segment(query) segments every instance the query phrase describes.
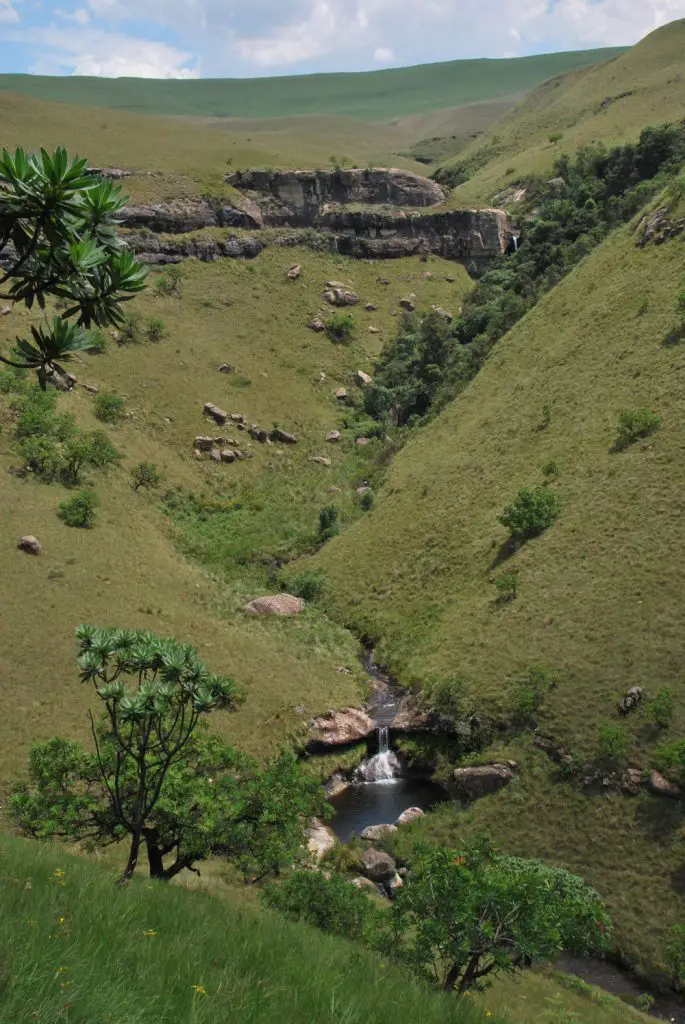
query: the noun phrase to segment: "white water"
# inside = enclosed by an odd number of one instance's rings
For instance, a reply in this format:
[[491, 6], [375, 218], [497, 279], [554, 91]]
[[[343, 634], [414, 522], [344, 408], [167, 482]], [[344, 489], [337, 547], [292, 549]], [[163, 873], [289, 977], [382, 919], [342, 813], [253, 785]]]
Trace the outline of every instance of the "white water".
[[395, 753], [389, 747], [388, 726], [380, 726], [378, 730], [378, 744], [379, 752], [374, 756], [360, 765], [359, 773], [364, 782], [371, 783], [392, 783], [401, 775], [401, 765]]

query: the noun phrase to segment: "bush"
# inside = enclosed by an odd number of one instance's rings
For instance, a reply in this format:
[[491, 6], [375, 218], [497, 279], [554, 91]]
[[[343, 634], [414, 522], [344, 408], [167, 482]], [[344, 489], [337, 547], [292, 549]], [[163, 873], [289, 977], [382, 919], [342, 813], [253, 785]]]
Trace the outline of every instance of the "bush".
[[600, 761], [607, 767], [615, 768], [620, 766], [624, 759], [628, 749], [629, 743], [628, 738], [624, 730], [619, 726], [609, 722], [598, 724], [597, 731], [597, 737]]
[[180, 297], [182, 288], [182, 283], [183, 273], [180, 267], [176, 265], [170, 265], [164, 274], [157, 278], [154, 288], [155, 294], [159, 297]]
[[656, 727], [660, 729], [665, 729], [669, 727], [672, 721], [674, 713], [674, 698], [672, 689], [668, 687], [661, 687], [648, 706], [649, 716]]
[[126, 411], [124, 398], [111, 392], [104, 392], [95, 396], [94, 403], [94, 411], [96, 418], [103, 422], [110, 424], [119, 424], [124, 419]]
[[319, 535], [322, 540], [329, 540], [339, 534], [339, 522], [338, 524], [339, 510], [334, 506], [327, 506], [320, 510], [319, 517]]
[[130, 312], [125, 318], [117, 333], [117, 338], [120, 344], [139, 343], [141, 339], [140, 315], [134, 312]]
[[466, 679], [458, 673], [447, 677], [430, 678], [426, 681], [421, 697], [423, 705], [429, 710], [453, 726], [468, 717], [470, 713], [470, 704], [468, 698]]
[[130, 473], [134, 490], [137, 491], [142, 487], [149, 489], [155, 488], [159, 483], [161, 479], [161, 475], [154, 464], [147, 462], [142, 462], [131, 468]]
[[653, 434], [659, 427], [661, 422], [659, 416], [647, 408], [640, 408], [635, 410], [624, 410], [619, 413], [619, 434], [616, 444], [616, 448], [626, 448], [638, 440]]
[[279, 911], [292, 920], [305, 922], [327, 932], [351, 939], [360, 940], [366, 935], [377, 912], [367, 894], [336, 874], [326, 878], [318, 871], [299, 871], [294, 873], [284, 882], [269, 885], [263, 890], [262, 898], [266, 905]]
[[517, 596], [517, 584], [518, 580], [516, 572], [508, 572], [494, 579], [494, 583], [498, 593], [498, 600], [505, 602], [509, 602], [515, 600]]
[[561, 504], [558, 494], [545, 487], [539, 486], [532, 489], [522, 488], [512, 503], [504, 509], [498, 520], [502, 525], [509, 529], [513, 538], [518, 541], [523, 541], [537, 536], [549, 528], [559, 515]]
[[150, 341], [156, 342], [162, 340], [166, 333], [166, 327], [164, 322], [161, 318], [153, 317], [148, 321], [147, 330], [147, 336]]
[[364, 511], [371, 511], [375, 505], [375, 493], [371, 490], [366, 490], [360, 497], [360, 508]]
[[329, 337], [336, 342], [341, 343], [348, 341], [356, 325], [355, 317], [350, 313], [338, 312], [331, 315], [326, 322], [326, 332]]
[[46, 436], [29, 436], [19, 444], [18, 449], [24, 462], [25, 469], [42, 477], [45, 481], [50, 482], [58, 477], [63, 466], [63, 459], [60, 447], [54, 438]]
[[293, 576], [286, 586], [290, 593], [308, 602], [314, 601], [323, 596], [326, 588], [326, 580], [325, 576], [321, 570], [313, 568], [308, 568], [302, 570]]
[[655, 749], [654, 760], [655, 766], [668, 777], [681, 784], [685, 783], [685, 738], [668, 743], [661, 744]]
[[96, 354], [102, 354], [106, 352], [108, 345], [106, 335], [101, 330], [91, 332], [91, 336], [92, 342], [90, 346], [87, 350], [88, 352]]
[[81, 528], [92, 528], [95, 517], [95, 510], [99, 503], [97, 495], [91, 491], [83, 491], [73, 497], [60, 503], [57, 515], [67, 526]]
[[556, 478], [559, 474], [558, 464], [553, 458], [543, 464], [542, 469], [543, 476], [547, 478]]
[[121, 456], [107, 435], [102, 431], [95, 431], [89, 434], [79, 433], [66, 444], [62, 451], [62, 465], [61, 476], [64, 482], [73, 485], [80, 482], [82, 470], [89, 467], [100, 469], [105, 469], [118, 462]]
[[556, 678], [541, 666], [529, 666], [525, 680], [518, 686], [513, 695], [513, 708], [514, 720], [519, 724], [534, 725], [547, 693], [556, 686]]
[[559, 143], [564, 137], [562, 132], [554, 132], [548, 136], [548, 140], [550, 144], [555, 145]]

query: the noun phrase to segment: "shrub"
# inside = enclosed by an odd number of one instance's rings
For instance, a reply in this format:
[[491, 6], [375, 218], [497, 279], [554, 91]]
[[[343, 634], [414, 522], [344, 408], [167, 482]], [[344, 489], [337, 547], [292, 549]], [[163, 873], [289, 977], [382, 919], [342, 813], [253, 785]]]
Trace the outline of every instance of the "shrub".
[[161, 475], [154, 464], [147, 462], [142, 462], [131, 468], [130, 473], [133, 485], [133, 489], [137, 491], [142, 487], [149, 489], [155, 488], [159, 483], [161, 479]]
[[645, 407], [633, 410], [622, 410], [619, 414], [619, 433], [616, 444], [616, 448], [625, 448], [639, 440], [652, 434], [659, 428], [661, 421], [659, 416]]
[[140, 315], [134, 312], [131, 312], [125, 316], [117, 334], [117, 338], [120, 344], [139, 343], [141, 339]]
[[685, 982], [685, 925], [673, 925], [671, 931], [671, 938], [666, 948], [666, 961], [671, 971], [672, 978], [678, 987], [682, 987]]
[[159, 297], [179, 297], [181, 294], [183, 273], [180, 267], [175, 265], [170, 265], [164, 274], [157, 278], [154, 288], [155, 294]]
[[294, 595], [301, 598], [307, 602], [314, 601], [324, 595], [326, 584], [326, 578], [322, 571], [313, 567], [304, 569], [294, 575], [286, 585], [289, 591]]
[[154, 342], [162, 340], [166, 333], [166, 327], [164, 322], [161, 318], [153, 317], [148, 321], [147, 330], [147, 336], [149, 340]]
[[504, 509], [498, 520], [502, 525], [509, 529], [513, 538], [518, 541], [523, 541], [537, 536], [549, 528], [559, 515], [561, 504], [558, 495], [548, 488], [540, 486], [531, 489], [522, 488], [512, 503]]
[[371, 490], [366, 490], [360, 497], [360, 508], [364, 511], [371, 511], [375, 505], [375, 493]]
[[96, 418], [103, 422], [110, 424], [118, 424], [124, 419], [126, 411], [124, 398], [111, 392], [104, 392], [97, 395], [94, 400], [94, 411]]
[[494, 583], [498, 593], [498, 600], [505, 602], [509, 602], [515, 600], [517, 596], [517, 575], [514, 571], [495, 578]]
[[597, 737], [600, 761], [608, 767], [617, 768], [624, 760], [629, 744], [628, 738], [624, 730], [619, 726], [609, 722], [598, 724], [597, 731]]
[[547, 693], [556, 686], [556, 678], [541, 666], [530, 666], [523, 682], [518, 686], [513, 695], [513, 709], [514, 719], [518, 724], [534, 725]]
[[668, 743], [660, 744], [656, 749], [654, 755], [654, 765], [667, 776], [682, 784], [685, 783], [685, 738]]
[[60, 503], [57, 515], [67, 526], [81, 528], [92, 528], [95, 517], [95, 510], [99, 503], [97, 495], [91, 491], [83, 491], [73, 497]]
[[121, 456], [107, 435], [101, 431], [95, 431], [89, 434], [80, 433], [66, 443], [62, 451], [62, 465], [61, 476], [64, 482], [73, 485], [80, 482], [82, 469], [90, 467], [100, 469], [105, 469], [119, 461]]
[[467, 717], [470, 711], [468, 699], [466, 679], [461, 674], [457, 673], [450, 676], [437, 678], [430, 678], [426, 681], [422, 695], [422, 703], [433, 713], [453, 725]]
[[53, 480], [59, 475], [63, 465], [62, 453], [59, 445], [54, 438], [45, 436], [29, 436], [19, 444], [18, 449], [24, 462], [25, 469], [40, 476], [47, 482]]
[[558, 464], [554, 459], [550, 459], [543, 464], [542, 469], [543, 476], [547, 478], [556, 478], [559, 474]]
[[106, 352], [108, 344], [106, 336], [102, 331], [98, 330], [98, 331], [91, 332], [91, 344], [87, 351], [96, 354], [102, 354]]
[[549, 143], [553, 145], [557, 145], [564, 137], [562, 132], [554, 132], [549, 135], [548, 138]]
[[341, 343], [348, 341], [356, 325], [355, 317], [350, 313], [338, 312], [333, 314], [326, 320], [326, 332], [329, 337], [336, 342]]
[[324, 931], [351, 939], [360, 940], [366, 935], [377, 912], [367, 894], [339, 876], [333, 873], [328, 879], [316, 871], [296, 871], [284, 883], [267, 885], [262, 894], [262, 900], [270, 907], [279, 911], [291, 920], [303, 921]]
[[674, 698], [672, 689], [668, 687], [661, 687], [651, 702], [649, 703], [648, 708], [650, 717], [655, 726], [660, 729], [665, 729], [669, 727], [672, 721], [674, 712]]
[[539, 430], [545, 430], [551, 425], [552, 415], [551, 406], [549, 402], [543, 403], [541, 414], [541, 419], [539, 425]]
[[334, 506], [327, 506], [320, 510], [319, 517], [319, 534], [322, 540], [329, 540], [339, 534], [339, 522], [338, 524], [339, 510]]

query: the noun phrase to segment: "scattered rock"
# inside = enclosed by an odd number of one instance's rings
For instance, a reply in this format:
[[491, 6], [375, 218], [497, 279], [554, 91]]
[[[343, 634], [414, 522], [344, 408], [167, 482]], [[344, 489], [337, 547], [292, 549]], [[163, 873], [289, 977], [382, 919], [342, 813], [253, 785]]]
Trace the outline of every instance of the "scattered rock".
[[546, 753], [556, 764], [563, 765], [572, 763], [572, 758], [563, 747], [557, 745], [552, 739], [537, 735], [534, 737], [534, 745]]
[[559, 176], [549, 179], [547, 183], [553, 188], [557, 190], [562, 190], [566, 188], [566, 182], [564, 178]]
[[389, 893], [392, 899], [392, 896], [396, 890], [403, 887], [403, 879], [399, 873], [400, 872], [396, 872], [394, 876], [386, 883], [386, 887]]
[[251, 424], [248, 430], [249, 435], [255, 440], [263, 444], [269, 440], [269, 435], [267, 431], [259, 427], [255, 424]]
[[641, 687], [635, 686], [628, 691], [618, 702], [618, 709], [620, 713], [626, 715], [638, 707], [642, 700], [643, 695], [643, 691]]
[[361, 833], [361, 839], [372, 842], [380, 841], [397, 831], [397, 826], [390, 824], [380, 824], [366, 827]]
[[448, 323], [452, 322], [454, 318], [452, 313], [448, 311], [441, 307], [433, 306], [433, 309], [435, 313]]
[[221, 451], [218, 449], [212, 449], [210, 453], [210, 457], [213, 461], [218, 462], [222, 461]]
[[373, 385], [373, 378], [369, 375], [363, 371], [357, 370], [355, 374], [355, 382], [360, 388], [364, 388]]
[[308, 324], [308, 328], [316, 333], [320, 333], [326, 331], [326, 325], [324, 321], [319, 318], [315, 318]]
[[356, 305], [359, 301], [359, 296], [355, 292], [342, 288], [327, 289], [321, 297], [330, 304], [337, 307], [343, 307]]
[[401, 308], [409, 312], [414, 312], [416, 308], [415, 302], [410, 298], [404, 298], [400, 300], [399, 304]]
[[370, 879], [362, 876], [356, 876], [351, 880], [351, 884], [360, 889], [368, 889], [378, 894], [377, 886]]
[[432, 280], [433, 278], [433, 273], [429, 271], [425, 271], [423, 274], [423, 278], [426, 280]]
[[334, 443], [340, 442], [342, 436], [340, 431], [334, 430], [327, 433], [325, 438], [327, 442]]
[[415, 807], [411, 807], [402, 812], [402, 814], [396, 819], [395, 826], [400, 826], [412, 823], [414, 821], [425, 816], [425, 812], [421, 808]]
[[629, 795], [637, 795], [641, 789], [642, 783], [642, 774], [639, 769], [631, 768], [625, 771], [622, 776], [620, 782], [620, 787], [622, 791]]
[[391, 283], [389, 279], [378, 277], [377, 279], [377, 283], [387, 286]]
[[375, 724], [368, 714], [359, 709], [349, 708], [342, 710], [331, 710], [325, 715], [312, 720], [310, 731], [310, 740], [327, 746], [341, 746], [364, 740], [375, 734]]
[[336, 838], [330, 829], [322, 823], [319, 819], [313, 818], [309, 826], [305, 831], [307, 842], [307, 848], [310, 853], [312, 861], [317, 864], [321, 862], [327, 853], [335, 846]]
[[325, 784], [325, 790], [326, 794], [329, 799], [339, 795], [347, 790], [350, 784], [347, 778], [339, 773], [335, 773]]
[[372, 334], [377, 334], [381, 333], [379, 328], [378, 328], [374, 326], [369, 326], [368, 331]]
[[294, 435], [279, 428], [275, 428], [269, 436], [271, 440], [281, 442], [279, 443], [292, 445], [297, 444], [297, 437]]
[[348, 395], [347, 391], [343, 386], [335, 392], [335, 396], [337, 400], [343, 401], [347, 399]]
[[343, 490], [339, 487], [334, 485], [328, 488], [328, 493], [337, 494], [341, 494]]
[[97, 386], [84, 383], [80, 385], [86, 392], [93, 395], [97, 395], [99, 393], [99, 389]]
[[343, 282], [334, 280], [326, 281], [326, 288], [335, 290], [338, 289], [346, 289], [348, 286]]
[[656, 770], [651, 770], [648, 781], [648, 787], [651, 793], [655, 795], [662, 796], [678, 800], [683, 798], [683, 792], [679, 786], [667, 779]]
[[236, 413], [232, 413], [230, 416], [231, 421], [237, 424], [245, 424], [245, 418], [243, 414]]
[[309, 459], [310, 462], [329, 467], [332, 465], [331, 459], [326, 457], [320, 456], [314, 456]]
[[359, 496], [367, 493], [371, 491], [370, 487], [366, 485], [363, 485], [356, 488], [356, 492]]
[[357, 438], [355, 443], [359, 446], [365, 446], [371, 443], [371, 439], [365, 437]]
[[366, 312], [373, 312], [377, 311], [377, 306], [370, 302], [369, 302], [365, 304], [364, 308]]
[[236, 461], [236, 452], [231, 449], [225, 449], [220, 452], [220, 458], [223, 463], [232, 463]]
[[205, 416], [211, 418], [219, 425], [224, 425], [228, 417], [227, 413], [209, 401], [208, 403], [205, 403], [203, 411]]
[[224, 364], [219, 365], [217, 369], [221, 373], [228, 374], [234, 372], [234, 368], [231, 364], [227, 363], [222, 363]]
[[493, 793], [509, 784], [514, 776], [514, 772], [508, 764], [497, 764], [459, 768], [454, 771], [453, 778], [453, 787], [458, 797], [465, 801], [473, 801], [489, 794]]
[[300, 614], [305, 606], [304, 600], [295, 596], [283, 593], [277, 595], [261, 597], [250, 602], [244, 609], [247, 613], [262, 616], [292, 616]]
[[5, 316], [9, 315], [12, 311], [12, 310], [11, 306], [5, 306], [0, 309], [0, 316]]
[[390, 855], [374, 848], [366, 850], [361, 856], [360, 861], [362, 870], [366, 877], [377, 883], [387, 883], [394, 879], [397, 873], [396, 864]]
[[21, 550], [32, 555], [40, 555], [42, 552], [42, 546], [35, 536], [31, 535], [22, 536], [17, 546]]
[[215, 440], [213, 437], [200, 435], [195, 437], [193, 444], [194, 450], [201, 452], [211, 451], [215, 444]]
[[301, 275], [301, 266], [298, 264], [294, 264], [287, 272], [287, 277], [292, 280], [298, 279]]
[[445, 275], [445, 281], [449, 283], [456, 283], [456, 277], [452, 275]]

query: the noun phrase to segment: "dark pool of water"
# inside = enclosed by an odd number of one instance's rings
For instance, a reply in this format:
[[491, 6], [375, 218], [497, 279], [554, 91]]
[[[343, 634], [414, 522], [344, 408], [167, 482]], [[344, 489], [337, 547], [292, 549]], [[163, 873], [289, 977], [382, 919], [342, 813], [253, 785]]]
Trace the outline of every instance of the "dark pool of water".
[[344, 792], [330, 800], [336, 812], [329, 825], [343, 843], [370, 825], [393, 823], [405, 809], [415, 806], [427, 810], [447, 798], [441, 787], [431, 781], [419, 778], [399, 778], [390, 782], [357, 784], [349, 786]]

